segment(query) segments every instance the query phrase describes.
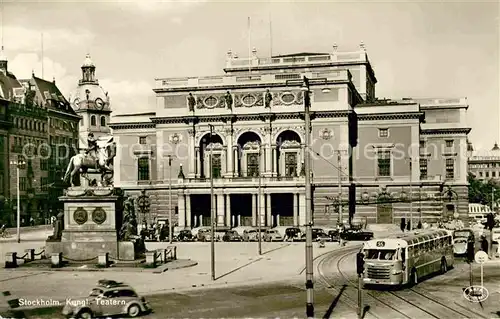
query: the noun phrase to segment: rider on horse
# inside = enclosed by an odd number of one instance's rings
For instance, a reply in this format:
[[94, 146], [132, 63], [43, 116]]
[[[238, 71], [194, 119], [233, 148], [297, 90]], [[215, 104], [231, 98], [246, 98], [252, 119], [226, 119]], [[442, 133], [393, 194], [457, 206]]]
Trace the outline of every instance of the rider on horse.
[[97, 143], [97, 139], [94, 138], [94, 135], [91, 131], [88, 135], [87, 141], [88, 143], [88, 147], [85, 153], [87, 155], [89, 155], [95, 159], [96, 164], [96, 169], [98, 168], [97, 155], [98, 146]]

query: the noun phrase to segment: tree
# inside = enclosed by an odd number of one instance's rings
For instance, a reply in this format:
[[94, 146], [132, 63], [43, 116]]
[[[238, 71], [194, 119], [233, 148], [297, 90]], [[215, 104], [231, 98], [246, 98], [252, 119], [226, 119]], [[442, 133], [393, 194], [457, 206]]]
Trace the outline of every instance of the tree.
[[477, 203], [486, 205], [491, 206], [492, 198], [492, 194], [494, 195], [494, 199], [497, 204], [500, 199], [500, 184], [498, 181], [491, 179], [485, 182], [477, 179], [475, 177], [473, 174], [469, 173], [468, 178], [468, 193], [469, 203]]

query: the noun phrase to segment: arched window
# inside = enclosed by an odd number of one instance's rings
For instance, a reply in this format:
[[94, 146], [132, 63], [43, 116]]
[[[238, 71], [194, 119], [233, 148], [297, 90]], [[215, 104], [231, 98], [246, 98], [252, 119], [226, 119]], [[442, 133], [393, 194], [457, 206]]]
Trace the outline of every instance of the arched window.
[[100, 125], [101, 127], [105, 127], [106, 125], [106, 120], [105, 116], [101, 116], [100, 121]]
[[91, 117], [91, 126], [96, 126], [96, 117], [97, 116], [93, 115]]

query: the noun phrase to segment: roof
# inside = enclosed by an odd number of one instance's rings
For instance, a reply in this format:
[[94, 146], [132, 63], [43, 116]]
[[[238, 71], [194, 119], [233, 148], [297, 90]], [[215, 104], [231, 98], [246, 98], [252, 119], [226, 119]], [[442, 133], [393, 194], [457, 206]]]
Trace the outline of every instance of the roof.
[[[43, 104], [48, 106], [48, 109], [52, 109], [60, 111], [74, 115], [76, 114], [69, 104], [69, 103], [58, 88], [54, 82], [47, 81], [43, 79], [33, 76], [32, 81], [38, 90], [43, 100]], [[56, 103], [51, 103], [53, 101]]]
[[16, 89], [23, 89], [23, 91], [21, 95], [24, 95], [24, 88], [17, 78], [12, 73], [8, 72], [5, 74], [2, 72], [0, 72], [0, 98], [7, 99], [5, 100], [10, 100], [13, 96], [18, 95], [20, 94], [16, 92]]
[[293, 57], [312, 56], [323, 55], [329, 55], [329, 53], [308, 52], [301, 52], [299, 53], [295, 53], [283, 55], [272, 56], [272, 58]]

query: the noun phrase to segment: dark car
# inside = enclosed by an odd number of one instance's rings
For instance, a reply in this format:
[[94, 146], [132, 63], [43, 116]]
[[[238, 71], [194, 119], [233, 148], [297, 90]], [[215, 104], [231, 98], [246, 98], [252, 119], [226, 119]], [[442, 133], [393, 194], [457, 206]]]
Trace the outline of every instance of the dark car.
[[339, 241], [340, 237], [339, 234], [339, 230], [331, 230], [328, 232], [328, 236], [330, 236], [332, 242], [333, 241]]
[[300, 241], [302, 236], [301, 235], [301, 231], [299, 228], [295, 227], [290, 227], [285, 230], [285, 240], [288, 241]]
[[[332, 241], [331, 237], [327, 234], [325, 232], [323, 229], [317, 229], [313, 228], [312, 231], [312, 240], [315, 241], [322, 241], [320, 240], [327, 241]], [[302, 234], [301, 239], [303, 241], [307, 240], [306, 239], [306, 234]]]
[[364, 241], [373, 239], [374, 235], [373, 232], [368, 231], [364, 231], [349, 229], [347, 229], [340, 234], [341, 239], [345, 240], [360, 241]]
[[222, 240], [226, 242], [232, 242], [241, 241], [243, 240], [242, 236], [239, 235], [237, 231], [233, 230], [229, 230], [223, 235]]
[[191, 231], [189, 230], [181, 230], [177, 236], [177, 240], [180, 241], [184, 242], [187, 241], [193, 241], [193, 236]]

